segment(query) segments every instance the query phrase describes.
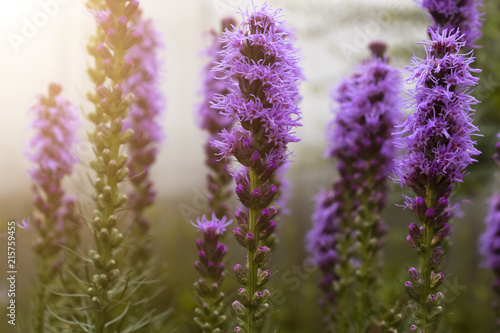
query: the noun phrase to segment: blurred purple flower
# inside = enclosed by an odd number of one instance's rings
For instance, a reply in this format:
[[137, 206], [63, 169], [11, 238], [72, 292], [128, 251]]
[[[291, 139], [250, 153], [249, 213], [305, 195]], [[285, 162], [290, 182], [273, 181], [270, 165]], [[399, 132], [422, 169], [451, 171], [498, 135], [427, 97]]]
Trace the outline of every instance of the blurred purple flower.
[[129, 178], [134, 187], [128, 194], [128, 203], [134, 216], [134, 222], [131, 229], [132, 233], [131, 237], [133, 242], [137, 243], [131, 255], [131, 259], [134, 264], [144, 263], [146, 258], [150, 257], [150, 246], [143, 241], [149, 237], [150, 222], [144, 214], [145, 209], [153, 204], [157, 193], [150, 178], [150, 170], [156, 159], [158, 152], [158, 144], [164, 138], [160, 122], [165, 106], [165, 98], [160, 89], [160, 62], [158, 51], [162, 46], [160, 33], [155, 29], [152, 20], [144, 18], [141, 11], [137, 11], [133, 17], [132, 25], [141, 38], [140, 43], [134, 45], [128, 50], [127, 55], [134, 63], [135, 68], [131, 75], [124, 82], [124, 93], [134, 93], [134, 99], [129, 111], [129, 115], [124, 122], [124, 129], [132, 129], [134, 133], [133, 138], [127, 146], [129, 156], [127, 166], [129, 170]]
[[62, 87], [58, 84], [52, 83], [49, 88], [49, 96], [38, 95], [38, 103], [30, 109], [35, 117], [31, 127], [37, 131], [31, 139], [29, 145], [30, 151], [27, 153], [30, 159], [37, 167], [29, 171], [32, 179], [49, 193], [56, 192], [59, 187], [59, 181], [66, 175], [70, 174], [77, 159], [72, 150], [72, 145], [78, 141], [75, 135], [76, 129], [79, 124], [77, 113], [77, 107], [69, 102], [60, 95]]
[[[481, 236], [480, 247], [480, 251], [485, 259], [485, 263], [496, 275], [500, 281], [500, 194], [496, 193], [491, 198], [489, 202], [489, 212], [486, 218], [486, 232]], [[495, 291], [500, 294], [500, 289]]]
[[[491, 284], [492, 288], [497, 295], [500, 296], [500, 193], [496, 191], [489, 200], [489, 212], [485, 219], [486, 228], [479, 241], [479, 249], [481, 254], [484, 258], [484, 265], [493, 271], [496, 277], [495, 281]], [[497, 136], [498, 141], [496, 145], [496, 151], [492, 158], [500, 168], [500, 132]], [[498, 320], [499, 312], [498, 302], [493, 302], [492, 307], [497, 317], [496, 324], [498, 329], [500, 326], [500, 321]]]
[[[236, 119], [220, 114], [221, 111], [212, 107], [215, 95], [226, 95], [229, 91], [229, 80], [220, 69], [214, 68], [223, 58], [221, 53], [226, 44], [219, 38], [219, 34], [212, 29], [208, 34], [211, 39], [211, 45], [204, 51], [204, 55], [209, 56], [209, 61], [203, 69], [202, 75], [203, 79], [203, 87], [200, 93], [203, 95], [203, 99], [198, 108], [198, 117], [200, 120], [200, 127], [209, 133], [208, 141], [205, 146], [205, 152], [206, 156], [205, 161], [210, 170], [207, 176], [207, 185], [209, 192], [208, 203], [211, 210], [219, 219], [228, 214], [228, 208], [227, 200], [231, 194], [227, 187], [231, 182], [232, 178], [228, 170], [228, 163], [217, 156], [218, 150], [209, 143], [219, 138], [219, 133], [223, 130], [230, 131]], [[236, 21], [232, 18], [226, 18], [222, 20], [222, 33], [227, 30], [232, 31]]]
[[[76, 247], [78, 238], [77, 231], [72, 227], [80, 222], [77, 214], [68, 215], [69, 203], [70, 199], [65, 197], [65, 192], [62, 186], [63, 178], [70, 175], [77, 160], [73, 151], [73, 145], [78, 141], [76, 135], [79, 122], [77, 115], [77, 107], [68, 101], [60, 95], [62, 89], [59, 84], [50, 83], [48, 96], [38, 95], [38, 102], [30, 109], [35, 118], [31, 126], [36, 131], [30, 141], [28, 156], [35, 165], [29, 172], [33, 181], [34, 202], [35, 210], [32, 224], [23, 220], [21, 228], [33, 227], [37, 234], [34, 246], [34, 251], [37, 257], [37, 274], [39, 283], [35, 301], [33, 329], [37, 331], [45, 331], [51, 322], [47, 320], [47, 313], [46, 304], [53, 300], [54, 294], [48, 293], [48, 288], [56, 289], [63, 266], [62, 246]], [[68, 232], [73, 235], [68, 239]]]
[[[322, 193], [317, 197], [316, 210], [312, 218], [314, 226], [307, 237], [308, 251], [312, 253], [323, 274], [323, 278], [319, 282], [320, 286], [325, 292], [328, 309], [326, 309], [327, 316], [336, 321], [335, 315], [344, 316], [345, 309], [337, 309], [338, 295], [334, 294], [332, 281], [349, 277], [353, 266], [362, 266], [367, 276], [372, 272], [377, 256], [367, 256], [360, 253], [376, 253], [382, 241], [382, 237], [385, 233], [385, 224], [380, 218], [380, 212], [385, 205], [387, 190], [386, 180], [392, 170], [393, 163], [396, 153], [393, 134], [395, 126], [401, 117], [401, 78], [398, 70], [388, 64], [388, 58], [385, 53], [386, 45], [381, 42], [375, 42], [369, 45], [373, 55], [359, 65], [350, 77], [343, 80], [335, 90], [333, 96], [338, 104], [335, 117], [327, 136], [330, 147], [327, 151], [328, 156], [335, 159], [340, 177], [333, 185], [333, 189]], [[358, 239], [362, 249], [359, 254], [352, 251], [353, 244]], [[367, 302], [367, 295], [362, 295], [358, 303]], [[364, 219], [358, 223], [353, 223], [357, 218]], [[344, 291], [340, 290], [340, 297], [345, 297]], [[360, 295], [371, 290], [360, 290]], [[366, 308], [373, 308], [375, 304], [371, 304]], [[339, 258], [344, 258], [344, 262], [339, 262]], [[332, 325], [328, 330], [335, 330]], [[375, 277], [369, 281], [376, 281]]]

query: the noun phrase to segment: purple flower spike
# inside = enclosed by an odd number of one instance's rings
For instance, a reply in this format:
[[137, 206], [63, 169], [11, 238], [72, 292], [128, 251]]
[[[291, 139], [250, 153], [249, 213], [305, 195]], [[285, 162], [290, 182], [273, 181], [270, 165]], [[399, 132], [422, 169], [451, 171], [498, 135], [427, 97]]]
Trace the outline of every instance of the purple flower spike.
[[[161, 36], [154, 26], [152, 20], [144, 18], [141, 11], [137, 11], [133, 17], [133, 26], [136, 32], [142, 37], [140, 42], [129, 49], [127, 55], [134, 64], [136, 70], [125, 80], [123, 89], [124, 93], [133, 93], [134, 97], [133, 103], [130, 107], [129, 115], [125, 120], [123, 124], [124, 129], [130, 129], [134, 131], [133, 137], [127, 147], [129, 157], [127, 165], [129, 172], [129, 177], [134, 189], [128, 192], [128, 203], [134, 215], [131, 231], [131, 241], [137, 244], [130, 253], [130, 261], [136, 265], [145, 265], [150, 255], [151, 247], [142, 240], [150, 238], [149, 232], [151, 223], [144, 215], [144, 211], [154, 203], [156, 195], [150, 175], [150, 170], [156, 159], [159, 143], [163, 137], [160, 121], [165, 105], [165, 98], [160, 89], [160, 60], [157, 53], [161, 47]], [[124, 19], [123, 15], [120, 19]]]
[[[36, 131], [29, 143], [29, 148], [28, 156], [35, 166], [29, 172], [33, 181], [34, 200], [35, 212], [31, 225], [38, 234], [35, 242], [34, 251], [37, 256], [37, 264], [39, 284], [35, 306], [33, 325], [34, 331], [45, 331], [52, 322], [46, 321], [47, 313], [46, 305], [49, 300], [54, 300], [54, 294], [48, 292], [48, 288], [59, 288], [56, 282], [62, 273], [63, 263], [62, 246], [77, 247], [79, 240], [79, 235], [75, 227], [79, 222], [79, 216], [74, 213], [72, 200], [66, 196], [62, 184], [63, 179], [71, 174], [77, 159], [74, 154], [73, 147], [78, 140], [75, 134], [80, 123], [77, 114], [78, 108], [60, 95], [62, 89], [59, 84], [53, 83], [49, 86], [49, 95], [40, 95], [37, 102], [30, 110], [35, 118], [31, 126]], [[65, 263], [65, 268], [73, 268], [70, 263]]]
[[[198, 115], [201, 120], [200, 127], [209, 133], [208, 143], [205, 146], [205, 152], [206, 156], [205, 163], [209, 167], [210, 171], [207, 177], [209, 194], [208, 203], [210, 208], [219, 219], [227, 215], [229, 207], [226, 200], [231, 196], [230, 190], [226, 187], [231, 183], [232, 178], [229, 172], [227, 163], [219, 158], [217, 148], [212, 146], [209, 142], [219, 139], [219, 133], [223, 130], [230, 131], [234, 124], [235, 119], [221, 114], [219, 110], [212, 107], [215, 95], [226, 95], [229, 91], [229, 80], [220, 69], [214, 68], [223, 58], [221, 52], [224, 48], [226, 44], [218, 38], [221, 35], [212, 30], [209, 36], [212, 40], [211, 45], [205, 50], [204, 54], [210, 57], [210, 61], [205, 67], [202, 74], [204, 79], [202, 92], [203, 100], [199, 106]], [[232, 18], [226, 18], [222, 20], [222, 33], [225, 31], [232, 31], [236, 21]]]
[[[347, 320], [359, 325], [369, 325], [366, 319], [370, 317], [375, 306], [372, 295], [376, 289], [375, 271], [377, 266], [377, 254], [386, 230], [385, 223], [378, 217], [385, 204], [387, 193], [386, 179], [392, 170], [395, 153], [393, 134], [396, 123], [401, 118], [400, 107], [401, 78], [398, 71], [389, 65], [385, 43], [375, 42], [369, 45], [373, 55], [356, 68], [353, 75], [341, 82], [334, 92], [333, 96], [339, 105], [328, 135], [330, 146], [327, 151], [328, 156], [337, 160], [337, 168], [341, 177], [333, 185], [333, 189], [322, 193], [317, 198], [317, 207], [313, 217], [313, 228], [308, 236], [308, 249], [314, 256], [324, 276], [319, 283], [326, 296], [324, 301], [327, 327], [329, 331], [346, 330]], [[355, 314], [348, 313], [348, 309], [342, 308], [348, 298], [353, 297], [344, 286], [356, 284], [358, 298]], [[352, 280], [356, 269], [363, 271], [363, 275]], [[334, 292], [332, 281], [339, 286]], [[360, 249], [356, 253], [356, 249], [357, 243]]]
[[234, 156], [239, 140], [230, 141], [231, 137], [241, 137], [241, 131], [245, 131], [261, 149], [258, 149], [262, 159], [266, 155], [280, 163], [288, 162], [289, 153], [287, 147], [287, 143], [299, 141], [292, 131], [294, 127], [299, 126], [300, 114], [296, 101], [298, 93], [297, 82], [299, 78], [297, 64], [298, 59], [291, 43], [295, 38], [281, 26], [284, 24], [280, 20], [279, 10], [272, 11], [266, 3], [260, 10], [255, 9], [254, 13], [242, 13], [245, 20], [237, 31], [224, 33], [221, 41], [227, 45], [222, 54], [224, 59], [217, 65], [215, 70], [225, 73], [225, 77], [232, 78], [227, 95], [216, 95], [214, 108], [221, 110], [221, 114], [225, 115], [240, 122], [241, 126], [232, 129], [225, 139], [224, 143], [214, 142], [223, 156]]
[[297, 84], [301, 77], [296, 52], [293, 46], [294, 36], [285, 28], [279, 12], [265, 3], [260, 9], [253, 6], [252, 11], [242, 12], [243, 22], [235, 31], [226, 30], [219, 42], [225, 46], [220, 54], [222, 58], [213, 71], [221, 78], [228, 81], [227, 92], [215, 95], [213, 107], [220, 111], [220, 115], [227, 117], [238, 124], [230, 129], [222, 128], [218, 140], [212, 140], [212, 145], [223, 159], [235, 158], [243, 167], [234, 174], [237, 196], [246, 208], [245, 216], [249, 216], [248, 224], [240, 211], [237, 216], [240, 226], [233, 232], [239, 244], [247, 249], [248, 267], [243, 271], [240, 266], [235, 267], [239, 281], [246, 286], [239, 291], [239, 300], [233, 308], [238, 319], [236, 331], [254, 333], [263, 322], [269, 307], [267, 300], [269, 292], [263, 288], [269, 278], [266, 267], [271, 250], [264, 255], [257, 250], [271, 241], [277, 224], [272, 219], [277, 209], [268, 207], [279, 192], [279, 181], [273, 177], [277, 169], [289, 160], [288, 143], [300, 141], [294, 135], [294, 128], [299, 125], [300, 113], [297, 104], [299, 98]]
[[464, 36], [464, 41], [469, 49], [477, 46], [474, 43], [482, 36], [481, 30], [482, 24], [482, 15], [479, 11], [478, 8], [482, 6], [483, 0], [464, 0], [460, 1], [454, 0], [422, 0], [421, 3], [422, 7], [428, 11], [433, 23], [432, 30], [441, 30], [446, 29], [449, 31], [459, 29]]
[[78, 141], [75, 135], [76, 128], [79, 124], [77, 113], [78, 110], [76, 106], [65, 99], [60, 94], [62, 89], [59, 84], [53, 83], [49, 87], [49, 96], [39, 95], [38, 102], [30, 111], [35, 114], [35, 120], [32, 124], [32, 128], [38, 132], [30, 140], [30, 147], [32, 151], [29, 155], [30, 160], [37, 164], [37, 168], [30, 171], [30, 175], [35, 182], [43, 186], [48, 190], [51, 186], [47, 182], [60, 182], [63, 177], [71, 173], [77, 160], [72, 150], [72, 145]]
[[[485, 219], [486, 229], [480, 240], [480, 252], [484, 258], [484, 262], [485, 266], [492, 270], [496, 277], [495, 281], [491, 284], [492, 288], [497, 295], [497, 297], [500, 296], [500, 194], [498, 191], [490, 198], [489, 205], [489, 212]], [[492, 307], [497, 317], [496, 323], [498, 328], [500, 328], [500, 321], [497, 319], [500, 318], [500, 309], [496, 300]], [[497, 165], [500, 166], [500, 144], [497, 143], [496, 148], [496, 152], [493, 157], [493, 158]], [[500, 133], [497, 137], [500, 143]]]
[[406, 197], [405, 206], [413, 211], [422, 226], [412, 224], [410, 229], [409, 244], [420, 258], [420, 266], [418, 271], [423, 281], [413, 293], [409, 293], [414, 322], [423, 331], [432, 331], [442, 312], [442, 302], [437, 298], [435, 302], [427, 303], [428, 296], [436, 293], [439, 283], [432, 283], [445, 254], [441, 245], [449, 233], [448, 221], [453, 211], [448, 199], [456, 183], [462, 182], [468, 165], [476, 160], [471, 157], [480, 153], [476, 148], [471, 136], [476, 135], [477, 129], [472, 123], [471, 115], [475, 112], [470, 107], [478, 102], [470, 94], [471, 88], [477, 84], [477, 79], [471, 74], [480, 71], [469, 67], [474, 59], [470, 53], [465, 55], [459, 53], [465, 42], [458, 31], [444, 29], [441, 33], [437, 30], [430, 30], [431, 40], [426, 42], [426, 59], [413, 58], [413, 67], [407, 68], [410, 73], [409, 81], [416, 84], [415, 89], [411, 90], [411, 101], [407, 106], [416, 109], [404, 122], [400, 144], [405, 150], [405, 154], [397, 161], [396, 180], [404, 187], [411, 187], [416, 194], [415, 198]]
[[225, 232], [227, 226], [231, 224], [233, 220], [229, 220], [225, 217], [218, 219], [213, 213], [211, 219], [207, 219], [205, 215], [193, 224], [203, 236], [203, 240], [198, 239], [197, 244], [199, 252], [199, 261], [195, 261], [195, 268], [201, 276], [195, 284], [195, 288], [199, 298], [200, 307], [196, 309], [196, 315], [194, 320], [204, 332], [222, 331], [225, 321], [223, 297], [225, 295], [219, 290], [224, 277], [224, 265], [223, 261], [226, 251], [226, 247], [218, 242]]

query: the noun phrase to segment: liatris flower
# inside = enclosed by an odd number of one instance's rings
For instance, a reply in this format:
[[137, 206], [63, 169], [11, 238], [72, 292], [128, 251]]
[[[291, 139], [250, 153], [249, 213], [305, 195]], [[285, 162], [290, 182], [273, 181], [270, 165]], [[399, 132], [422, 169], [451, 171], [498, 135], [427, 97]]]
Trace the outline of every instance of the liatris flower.
[[478, 12], [478, 7], [482, 6], [483, 0], [420, 0], [422, 7], [428, 11], [433, 22], [432, 28], [433, 30], [442, 29], [440, 30], [446, 29], [449, 31], [459, 29], [464, 38], [465, 46], [471, 48], [475, 47], [474, 43], [480, 38], [482, 34], [480, 30], [482, 26], [481, 14]]
[[409, 230], [408, 243], [420, 258], [420, 268], [410, 268], [409, 273], [411, 281], [405, 283], [406, 290], [411, 299], [409, 305], [413, 332], [433, 332], [438, 319], [443, 312], [442, 293], [437, 290], [445, 275], [438, 270], [445, 254], [442, 244], [449, 232], [448, 222], [452, 213], [448, 201], [455, 184], [461, 182], [466, 174], [465, 168], [475, 160], [471, 156], [480, 154], [470, 136], [478, 130], [472, 123], [471, 115], [473, 111], [470, 105], [478, 103], [470, 94], [470, 88], [476, 85], [478, 80], [470, 74], [479, 71], [470, 67], [474, 59], [471, 54], [463, 55], [458, 52], [465, 45], [458, 31], [449, 31], [445, 29], [441, 32], [430, 30], [431, 40], [426, 42], [426, 59], [413, 58], [413, 67], [408, 68], [410, 74], [409, 81], [417, 83], [415, 89], [411, 91], [412, 101], [408, 106], [417, 109], [406, 120], [402, 134], [401, 146], [407, 151], [397, 163], [397, 181], [404, 187], [410, 187], [416, 193], [415, 197], [406, 199], [406, 207], [412, 210], [421, 225], [411, 223]]
[[260, 8], [253, 8], [253, 12], [243, 12], [243, 22], [236, 31], [223, 33], [222, 42], [227, 45], [222, 53], [223, 59], [216, 69], [221, 71], [231, 80], [228, 94], [216, 96], [214, 108], [221, 109], [221, 113], [239, 121], [239, 125], [232, 128], [230, 132], [223, 130], [221, 134], [223, 141], [214, 141], [213, 144], [224, 158], [234, 157], [243, 166], [235, 176], [237, 196], [246, 209], [236, 211], [236, 219], [240, 226], [233, 231], [238, 242], [248, 250], [247, 266], [238, 265], [234, 267], [236, 278], [246, 287], [239, 290], [239, 300], [233, 303], [233, 308], [239, 319], [239, 326], [234, 329], [239, 332], [253, 333], [260, 327], [269, 308], [267, 301], [271, 293], [263, 287], [271, 275], [266, 267], [270, 254], [270, 249], [261, 243], [276, 230], [276, 224], [273, 219], [276, 214], [276, 207], [269, 207], [278, 190], [269, 180], [280, 165], [287, 162], [290, 154], [287, 149], [288, 143], [300, 141], [292, 134], [293, 127], [299, 126], [300, 114], [296, 103], [298, 91], [296, 86], [298, 79], [296, 50], [292, 47], [293, 35], [284, 28], [278, 10], [273, 10], [266, 3]]
[[[204, 81], [204, 85], [202, 93], [204, 98], [199, 107], [198, 115], [201, 119], [200, 127], [209, 133], [209, 139], [205, 147], [205, 152], [206, 156], [205, 163], [209, 167], [210, 171], [207, 177], [209, 194], [208, 201], [209, 207], [219, 219], [227, 215], [229, 208], [226, 201], [231, 194], [227, 187], [230, 183], [232, 178], [228, 170], [228, 164], [217, 156], [218, 150], [209, 143], [219, 138], [219, 133], [223, 130], [230, 131], [236, 119], [220, 114], [220, 110], [211, 107], [216, 95], [226, 95], [229, 91], [229, 80], [224, 77], [224, 73], [214, 67], [222, 60], [222, 56], [221, 52], [225, 45], [223, 41], [219, 39], [219, 35], [215, 31], [211, 31], [210, 36], [213, 42], [205, 52], [210, 57], [210, 61], [205, 67], [203, 71]], [[222, 32], [227, 30], [231, 32], [236, 23], [234, 19], [230, 18], [225, 18], [222, 22]]]
[[[486, 224], [486, 229], [484, 233], [481, 237], [480, 246], [480, 251], [485, 259], [485, 265], [492, 270], [496, 277], [496, 281], [492, 283], [492, 288], [499, 297], [500, 295], [500, 193], [496, 192], [490, 199], [489, 206], [489, 212], [485, 220]], [[500, 329], [500, 306], [498, 300], [497, 300], [492, 303], [492, 307], [497, 317], [496, 320], [497, 329]], [[494, 160], [499, 167], [500, 165], [500, 142], [496, 146], [496, 152], [493, 157]], [[500, 140], [500, 134], [496, 137]]]
[[226, 247], [218, 241], [225, 231], [225, 228], [233, 222], [225, 217], [218, 219], [213, 212], [211, 220], [209, 220], [204, 216], [193, 224], [203, 235], [203, 240], [198, 238], [197, 243], [199, 257], [199, 261], [196, 261], [194, 266], [200, 275], [200, 279], [195, 283], [195, 287], [200, 305], [195, 311], [196, 315], [194, 319], [204, 333], [221, 333], [226, 320], [225, 311], [225, 307], [223, 301], [224, 294], [220, 291], [220, 287], [225, 275], [224, 270], [225, 266], [222, 262], [226, 252]]
[[[392, 134], [400, 115], [401, 78], [397, 70], [388, 65], [388, 59], [385, 53], [386, 45], [380, 42], [370, 44], [373, 55], [357, 68], [351, 77], [343, 81], [335, 91], [334, 96], [339, 105], [329, 138], [331, 145], [328, 151], [329, 156], [338, 160], [337, 167], [341, 178], [335, 182], [331, 191], [322, 192], [317, 199], [317, 207], [313, 217], [314, 226], [308, 237], [308, 249], [314, 256], [323, 274], [319, 284], [325, 292], [328, 328], [331, 332], [336, 328], [341, 331], [346, 330], [348, 321], [352, 322], [358, 332], [367, 332], [376, 313], [377, 302], [375, 301], [377, 256], [385, 230], [385, 225], [379, 215], [385, 204], [387, 189], [386, 180], [392, 169], [395, 150]], [[356, 294], [348, 293], [355, 288]]]
[[[89, 329], [97, 333], [108, 331], [124, 330], [127, 325], [126, 314], [133, 305], [126, 299], [130, 299], [127, 287], [134, 284], [127, 275], [127, 269], [122, 265], [121, 248], [124, 237], [119, 228], [123, 228], [119, 210], [127, 201], [126, 195], [121, 192], [119, 184], [130, 174], [127, 165], [127, 156], [123, 153], [125, 146], [133, 137], [133, 130], [122, 128], [134, 98], [132, 94], [124, 95], [124, 84], [131, 74], [135, 63], [127, 53], [130, 48], [138, 43], [140, 39], [138, 32], [131, 27], [131, 20], [138, 7], [138, 1], [106, 1], [106, 6], [96, 0], [87, 4], [97, 22], [97, 33], [88, 45], [89, 52], [94, 56], [97, 66], [88, 70], [97, 91], [88, 94], [89, 98], [95, 105], [94, 113], [89, 114], [89, 118], [95, 125], [95, 129], [89, 136], [96, 158], [89, 163], [96, 173], [93, 184], [95, 191], [93, 197], [96, 204], [92, 220], [89, 224], [96, 243], [96, 250], [90, 250], [88, 260], [93, 266], [88, 291], [90, 302], [89, 306], [93, 312]], [[130, 323], [136, 328], [141, 322]], [[121, 311], [117, 311], [117, 305], [123, 306]]]
[[127, 147], [129, 155], [128, 164], [130, 180], [134, 187], [128, 194], [128, 204], [133, 215], [133, 222], [131, 226], [131, 241], [134, 245], [129, 256], [130, 262], [134, 263], [135, 271], [140, 272], [144, 270], [147, 262], [151, 255], [149, 240], [151, 236], [149, 232], [151, 223], [144, 215], [144, 211], [153, 204], [156, 194], [150, 176], [150, 169], [156, 159], [159, 143], [163, 136], [159, 120], [166, 100], [159, 88], [160, 80], [160, 65], [158, 57], [158, 50], [161, 46], [159, 31], [155, 29], [151, 20], [144, 18], [139, 9], [133, 16], [133, 26], [138, 34], [142, 37], [141, 42], [131, 47], [127, 54], [134, 63], [135, 69], [129, 78], [124, 81], [124, 91], [134, 93], [134, 101], [130, 108], [130, 115], [124, 123], [124, 128], [129, 128], [134, 131], [134, 135]]
[[61, 246], [75, 245], [68, 243], [67, 234], [70, 233], [76, 237], [77, 233], [68, 226], [66, 212], [70, 199], [66, 197], [62, 184], [63, 179], [72, 173], [73, 167], [77, 160], [72, 149], [74, 144], [77, 140], [75, 134], [78, 123], [77, 107], [64, 98], [60, 94], [62, 87], [58, 84], [52, 83], [49, 87], [49, 92], [47, 96], [39, 95], [37, 104], [30, 111], [34, 113], [35, 119], [31, 126], [37, 131], [30, 141], [29, 159], [37, 166], [29, 172], [34, 182], [33, 189], [35, 196], [34, 202], [36, 212], [33, 219], [33, 225], [38, 234], [34, 249], [37, 259], [37, 269], [39, 281], [36, 294], [33, 328], [35, 332], [47, 332], [53, 321], [48, 319], [46, 307], [50, 300], [54, 301], [54, 295], [49, 292], [47, 288], [56, 289], [58, 278], [62, 270], [63, 259]]

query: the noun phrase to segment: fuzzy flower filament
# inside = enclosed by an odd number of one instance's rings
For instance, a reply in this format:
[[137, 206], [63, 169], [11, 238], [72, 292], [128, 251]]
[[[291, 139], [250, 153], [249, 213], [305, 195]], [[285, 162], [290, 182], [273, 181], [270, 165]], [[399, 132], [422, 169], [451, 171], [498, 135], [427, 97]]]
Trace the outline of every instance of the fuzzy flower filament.
[[472, 48], [476, 46], [474, 44], [481, 36], [482, 19], [478, 9], [482, 4], [484, 0], [463, 0], [459, 1], [455, 0], [422, 0], [421, 3], [422, 7], [428, 11], [433, 22], [432, 29], [433, 30], [441, 29], [440, 30], [446, 29], [449, 31], [459, 29], [464, 36], [463, 41], [468, 48]]
[[[119, 228], [121, 228], [119, 211], [127, 201], [127, 196], [120, 190], [120, 185], [129, 174], [127, 163], [127, 156], [123, 153], [124, 147], [133, 137], [133, 130], [125, 129], [123, 125], [134, 97], [124, 92], [124, 83], [132, 73], [134, 62], [127, 54], [128, 50], [140, 41], [137, 31], [131, 27], [131, 20], [138, 7], [138, 1], [134, 0], [108, 1], [104, 3], [97, 1], [87, 3], [89, 10], [94, 14], [97, 24], [97, 33], [88, 44], [89, 53], [95, 57], [96, 66], [88, 69], [96, 90], [88, 93], [89, 100], [94, 103], [94, 111], [87, 116], [95, 126], [93, 132], [89, 133], [89, 138], [93, 145], [95, 156], [90, 165], [95, 171], [93, 198], [97, 207], [93, 213], [93, 220], [89, 223], [97, 248], [89, 252], [88, 259], [93, 266], [93, 273], [88, 292], [93, 313], [92, 318], [93, 331], [97, 333], [108, 332], [117, 328], [119, 324], [122, 329], [125, 324], [113, 319], [125, 313], [115, 312], [116, 305], [125, 302], [123, 297], [127, 295], [128, 276], [125, 275], [121, 261], [120, 250], [124, 237]], [[121, 311], [128, 311], [128, 306]]]
[[[54, 302], [54, 296], [47, 289], [57, 287], [57, 281], [63, 267], [62, 246], [74, 246], [79, 240], [77, 233], [68, 224], [79, 220], [72, 214], [73, 201], [66, 196], [62, 184], [63, 179], [72, 173], [73, 167], [77, 160], [72, 149], [77, 140], [75, 133], [79, 123], [77, 115], [77, 107], [68, 101], [60, 95], [62, 89], [59, 84], [52, 83], [49, 87], [49, 92], [47, 96], [39, 95], [37, 104], [32, 107], [31, 111], [35, 117], [32, 126], [36, 131], [30, 142], [29, 158], [37, 166], [30, 170], [35, 195], [34, 202], [36, 213], [33, 218], [33, 225], [39, 236], [36, 240], [34, 250], [37, 256], [37, 265], [39, 284], [36, 294], [33, 328], [35, 332], [48, 332], [49, 324], [54, 325], [53, 321], [47, 318], [46, 305]], [[71, 239], [66, 238], [71, 234]]]
[[[207, 186], [210, 194], [208, 198], [208, 205], [218, 218], [221, 218], [228, 215], [228, 206], [226, 201], [231, 195], [230, 191], [227, 187], [231, 182], [232, 178], [228, 170], [228, 165], [226, 161], [220, 159], [217, 148], [212, 146], [211, 143], [219, 138], [219, 133], [223, 130], [230, 131], [235, 122], [235, 118], [220, 114], [220, 110], [213, 108], [212, 104], [216, 95], [226, 95], [229, 91], [229, 80], [224, 78], [224, 74], [220, 69], [214, 68], [222, 59], [221, 52], [226, 44], [219, 38], [221, 36], [214, 31], [210, 31], [210, 36], [212, 39], [212, 43], [204, 53], [210, 57], [209, 63], [203, 68], [203, 75], [204, 79], [202, 92], [203, 100], [198, 109], [198, 114], [201, 120], [200, 127], [208, 132], [209, 136], [205, 149], [206, 158], [205, 163], [210, 170], [207, 176]], [[231, 31], [236, 23], [234, 19], [230, 18], [225, 18], [222, 22], [222, 32], [227, 30]]]
[[466, 167], [475, 160], [471, 157], [480, 153], [474, 146], [475, 142], [470, 138], [477, 130], [470, 119], [473, 112], [471, 105], [478, 103], [470, 94], [470, 89], [476, 85], [478, 80], [471, 73], [480, 71], [469, 67], [474, 59], [470, 53], [465, 55], [459, 53], [464, 44], [459, 31], [449, 31], [445, 29], [441, 32], [430, 30], [431, 40], [426, 42], [426, 59], [413, 58], [413, 67], [408, 68], [410, 73], [409, 82], [415, 82], [415, 89], [411, 91], [411, 103], [407, 106], [416, 109], [406, 120], [402, 133], [401, 146], [407, 151], [397, 163], [396, 177], [402, 187], [411, 187], [417, 196], [407, 198], [405, 204], [416, 216], [419, 224], [412, 223], [409, 228], [408, 243], [420, 258], [420, 267], [409, 269], [410, 281], [405, 282], [405, 289], [410, 297], [409, 306], [411, 313], [412, 331], [431, 333], [443, 311], [443, 294], [437, 290], [444, 277], [443, 273], [439, 272], [439, 267], [444, 257], [443, 240], [447, 237], [450, 228], [448, 224], [452, 211], [448, 201], [455, 184], [461, 182], [466, 174]]
[[236, 277], [243, 286], [238, 293], [239, 299], [233, 303], [233, 308], [238, 318], [237, 332], [255, 333], [262, 324], [270, 306], [267, 302], [271, 292], [263, 287], [271, 276], [266, 267], [271, 253], [270, 249], [262, 244], [276, 229], [274, 218], [277, 212], [276, 207], [269, 207], [279, 189], [269, 180], [281, 164], [288, 162], [289, 153], [287, 147], [288, 143], [298, 141], [292, 131], [294, 127], [299, 126], [300, 114], [296, 103], [298, 92], [297, 87], [298, 75], [296, 50], [292, 47], [293, 36], [283, 26], [279, 12], [266, 4], [259, 8], [253, 8], [253, 12], [244, 12], [242, 25], [235, 31], [223, 33], [222, 42], [227, 45], [222, 53], [223, 57], [217, 68], [230, 79], [229, 92], [225, 95], [216, 95], [214, 106], [224, 114], [236, 120], [239, 124], [229, 131], [223, 130], [221, 134], [223, 141], [214, 141], [213, 145], [219, 150], [222, 157], [228, 158], [233, 157], [243, 166], [235, 176], [236, 187], [235, 191], [240, 201], [247, 208], [236, 211], [236, 219], [239, 225], [233, 232], [238, 242], [247, 249], [247, 266], [236, 265], [234, 269]]
[[201, 278], [194, 284], [200, 305], [195, 311], [196, 315], [194, 319], [197, 324], [204, 333], [221, 333], [226, 320], [225, 311], [225, 306], [223, 302], [224, 295], [220, 290], [221, 285], [225, 276], [224, 271], [225, 267], [223, 260], [226, 253], [226, 246], [218, 242], [225, 232], [225, 228], [233, 222], [225, 217], [218, 219], [213, 212], [211, 219], [209, 220], [204, 216], [193, 224], [203, 236], [203, 239], [198, 239], [197, 244], [199, 259], [194, 265]]
[[[313, 217], [314, 226], [308, 237], [308, 246], [322, 271], [323, 277], [320, 281], [320, 286], [326, 293], [326, 308], [328, 329], [344, 332], [351, 326], [358, 332], [367, 332], [373, 322], [373, 316], [377, 314], [376, 288], [377, 284], [376, 271], [380, 263], [377, 257], [386, 228], [380, 214], [385, 205], [387, 193], [387, 178], [392, 170], [395, 151], [393, 136], [394, 128], [400, 116], [400, 105], [401, 79], [397, 70], [389, 65], [384, 43], [375, 42], [370, 45], [373, 55], [359, 65], [352, 76], [342, 81], [333, 94], [339, 107], [328, 138], [331, 144], [327, 155], [337, 160], [337, 167], [340, 177], [333, 185], [333, 190], [322, 192], [317, 198], [317, 207]], [[354, 294], [349, 293], [354, 288], [358, 291]]]

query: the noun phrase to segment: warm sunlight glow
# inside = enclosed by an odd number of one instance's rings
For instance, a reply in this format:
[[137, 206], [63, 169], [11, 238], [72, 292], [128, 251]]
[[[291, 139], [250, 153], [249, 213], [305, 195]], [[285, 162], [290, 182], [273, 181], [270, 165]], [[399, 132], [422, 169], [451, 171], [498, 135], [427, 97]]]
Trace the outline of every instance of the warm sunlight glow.
[[23, 19], [23, 15], [29, 14], [29, 9], [34, 7], [31, 5], [36, 1], [31, 0], [25, 1], [20, 1], [2, 0], [2, 9], [0, 12], [0, 28], [2, 33], [7, 33], [13, 30], [19, 29]]

